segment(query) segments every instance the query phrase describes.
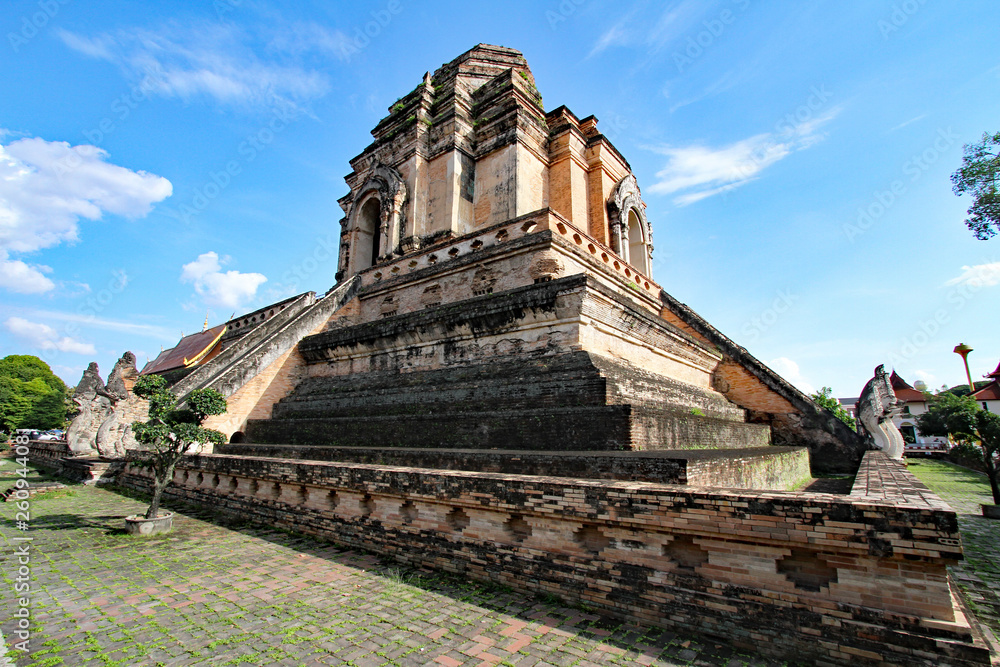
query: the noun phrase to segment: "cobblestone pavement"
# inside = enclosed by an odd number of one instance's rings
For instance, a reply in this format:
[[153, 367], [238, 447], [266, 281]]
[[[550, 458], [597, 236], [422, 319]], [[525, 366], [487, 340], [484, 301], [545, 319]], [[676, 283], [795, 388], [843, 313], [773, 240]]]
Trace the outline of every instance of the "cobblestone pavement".
[[[781, 664], [692, 637], [610, 621], [582, 609], [562, 606], [555, 600], [534, 599], [452, 576], [402, 570], [374, 556], [313, 539], [247, 525], [225, 524], [204, 512], [186, 509], [176, 516], [174, 533], [140, 540], [123, 534], [123, 516], [144, 511], [145, 503], [105, 489], [77, 486], [32, 496], [30, 532], [16, 530], [14, 503], [0, 503], [0, 532], [3, 538], [0, 626], [9, 646], [13, 641], [15, 602], [8, 593], [16, 570], [11, 556], [14, 537], [31, 536], [33, 632], [28, 656], [12, 650], [20, 667], [54, 667], [58, 665], [353, 665], [359, 667], [386, 665], [515, 665], [519, 667], [558, 665], [699, 665], [722, 666]], [[957, 572], [969, 592], [989, 592], [995, 604], [997, 533], [980, 518], [962, 516], [969, 559]], [[947, 469], [922, 463], [913, 470], [962, 510], [974, 511], [979, 487]], [[8, 487], [16, 467], [9, 460], [0, 464], [0, 489]], [[976, 608], [986, 614], [986, 602]]]
[[965, 559], [951, 571], [977, 618], [989, 627], [995, 637], [1000, 636], [1000, 521], [982, 518], [980, 504], [992, 504], [992, 495], [985, 475], [947, 462], [928, 459], [908, 462], [908, 469], [957, 511], [962, 536]]
[[[19, 658], [18, 666], [95, 665], [353, 665], [359, 667], [386, 665], [514, 665], [521, 667], [556, 665], [777, 665], [781, 663], [736, 653], [725, 646], [654, 629], [609, 622], [587, 611], [429, 572], [403, 572], [373, 556], [312, 539], [253, 527], [213, 522], [211, 516], [187, 509], [176, 517], [174, 533], [140, 540], [123, 534], [123, 517], [144, 511], [147, 504], [104, 489], [78, 486], [31, 497], [30, 532], [16, 531], [13, 503], [0, 503], [0, 531], [4, 535], [0, 605], [0, 627], [9, 644], [13, 643], [15, 601], [11, 598], [13, 537], [31, 535], [34, 624], [30, 655]], [[13, 463], [0, 464], [0, 489], [9, 487]]]

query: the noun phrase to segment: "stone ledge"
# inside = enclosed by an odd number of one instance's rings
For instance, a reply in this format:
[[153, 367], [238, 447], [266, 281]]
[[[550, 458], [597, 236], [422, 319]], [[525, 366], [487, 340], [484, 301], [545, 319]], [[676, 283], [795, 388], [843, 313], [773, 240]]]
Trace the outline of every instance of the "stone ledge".
[[[736, 450], [699, 450], [543, 452], [528, 450], [489, 451], [470, 449], [444, 449], [345, 447], [331, 447], [300, 445], [228, 444], [217, 449], [217, 453], [236, 456], [361, 463], [422, 468], [596, 479], [604, 479], [736, 488], [759, 488], [784, 489], [800, 481], [808, 472], [808, 452], [803, 448], [781, 447], [762, 447]], [[764, 480], [757, 485], [748, 485], [756, 480]]]

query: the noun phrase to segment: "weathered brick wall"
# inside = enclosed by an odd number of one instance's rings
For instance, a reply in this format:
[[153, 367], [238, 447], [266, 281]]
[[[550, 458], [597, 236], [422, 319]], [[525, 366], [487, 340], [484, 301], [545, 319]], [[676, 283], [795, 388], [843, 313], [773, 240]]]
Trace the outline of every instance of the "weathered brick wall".
[[[717, 394], [646, 372], [633, 365], [580, 351], [548, 355], [512, 354], [484, 363], [455, 364], [450, 367], [402, 373], [390, 369], [345, 376], [321, 376], [304, 379], [294, 391], [275, 405], [271, 420], [255, 419], [248, 423], [246, 433], [251, 442], [286, 444], [558, 450], [671, 449], [759, 447], [770, 443], [769, 427], [743, 423], [743, 412]], [[314, 355], [314, 342], [307, 342], [307, 354]]]
[[328, 447], [304, 445], [244, 444], [223, 444], [216, 453], [235, 456], [346, 462], [431, 469], [459, 470], [527, 475], [621, 480], [704, 486], [782, 490], [792, 488], [809, 477], [808, 452], [803, 448], [767, 447], [748, 449], [721, 458], [716, 452], [700, 451], [559, 452], [392, 448], [350, 447]]
[[245, 433], [249, 441], [280, 444], [317, 444], [342, 446], [409, 447], [565, 450], [621, 450], [630, 448], [630, 410], [628, 406], [592, 406], [588, 407], [555, 407], [538, 409], [473, 411], [435, 414], [407, 414], [310, 418], [249, 420]]
[[[722, 492], [637, 482], [572, 479], [367, 465], [208, 455], [187, 458], [178, 469], [170, 495], [265, 524], [329, 537], [340, 543], [375, 550], [408, 564], [442, 569], [536, 593], [548, 592], [639, 622], [694, 631], [779, 658], [838, 664], [987, 665], [988, 652], [953, 602], [946, 566], [962, 556], [955, 514], [913, 496], [871, 498], [798, 493]], [[130, 488], [148, 489], [149, 478], [132, 471], [120, 478]], [[872, 452], [864, 463], [889, 468], [880, 452]]]
[[721, 333], [686, 305], [665, 292], [661, 292], [661, 317], [701, 342], [715, 346], [724, 356], [713, 376], [713, 387], [735, 403], [747, 410], [751, 421], [770, 425], [774, 444], [810, 447], [813, 469], [819, 473], [854, 473], [867, 448], [867, 443], [853, 430], [754, 357], [745, 349]]
[[33, 440], [29, 442], [29, 453], [28, 457], [31, 462], [46, 468], [60, 470], [62, 466], [61, 459], [74, 455], [66, 441], [41, 441]]

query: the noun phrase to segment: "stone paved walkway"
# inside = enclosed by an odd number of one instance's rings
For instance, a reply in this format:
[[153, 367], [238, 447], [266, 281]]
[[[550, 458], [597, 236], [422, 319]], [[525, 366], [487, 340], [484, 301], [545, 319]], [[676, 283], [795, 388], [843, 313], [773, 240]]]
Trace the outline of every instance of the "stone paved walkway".
[[982, 518], [980, 504], [992, 502], [992, 495], [985, 475], [947, 462], [928, 459], [908, 462], [908, 469], [957, 511], [962, 535], [965, 560], [952, 569], [952, 573], [965, 595], [966, 600], [979, 620], [987, 625], [996, 637], [1000, 637], [1000, 521]]
[[[15, 537], [31, 535], [33, 634], [28, 655], [11, 651], [19, 667], [54, 667], [58, 665], [353, 665], [359, 667], [386, 665], [514, 665], [521, 667], [556, 665], [701, 665], [722, 666], [779, 664], [755, 656], [736, 653], [724, 646], [664, 631], [609, 622], [585, 610], [429, 572], [404, 572], [372, 555], [341, 549], [331, 544], [245, 525], [223, 524], [207, 514], [188, 510], [176, 517], [174, 534], [138, 540], [122, 534], [122, 517], [145, 509], [144, 503], [105, 489], [79, 486], [32, 497], [31, 531], [16, 530], [14, 503], [0, 503], [1, 548], [0, 629], [12, 645], [16, 603], [9, 594], [16, 567], [11, 556]], [[984, 595], [976, 609], [995, 624], [997, 531], [984, 520], [962, 516], [970, 558], [957, 572], [970, 594]], [[964, 511], [976, 509], [978, 486], [942, 468], [922, 464], [913, 469]], [[0, 462], [0, 489], [14, 480], [14, 463]]]

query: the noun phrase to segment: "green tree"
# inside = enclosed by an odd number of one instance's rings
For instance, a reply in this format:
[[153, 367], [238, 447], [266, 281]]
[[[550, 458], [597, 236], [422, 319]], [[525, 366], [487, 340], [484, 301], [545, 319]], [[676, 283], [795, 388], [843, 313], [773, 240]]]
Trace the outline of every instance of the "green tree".
[[959, 396], [947, 391], [934, 395], [929, 396], [926, 412], [917, 416], [917, 422], [920, 432], [926, 435], [946, 437], [950, 436], [959, 442], [974, 444], [975, 438], [975, 424], [977, 408], [976, 403], [967, 396]]
[[53, 373], [47, 364], [39, 358], [28, 355], [10, 355], [0, 360], [0, 430], [9, 433], [18, 428], [48, 429], [65, 427], [67, 413], [68, 389], [63, 381]]
[[828, 387], [822, 387], [821, 391], [810, 395], [813, 401], [833, 413], [833, 415], [849, 426], [852, 430], [856, 430], [856, 420], [845, 410], [837, 399], [832, 397], [832, 388]]
[[8, 434], [14, 432], [24, 421], [32, 406], [28, 398], [23, 391], [23, 382], [15, 378], [0, 376], [0, 431]]
[[[961, 384], [942, 390], [957, 396], [966, 396], [973, 392], [971, 392], [968, 384]], [[988, 380], [974, 382], [975, 391], [977, 391], [992, 383]]]
[[969, 217], [964, 221], [977, 239], [986, 240], [996, 235], [1000, 228], [1000, 194], [997, 189], [1000, 182], [1000, 153], [996, 150], [1000, 143], [1000, 131], [992, 136], [985, 132], [980, 143], [965, 145], [962, 166], [950, 176], [955, 194], [960, 196], [968, 192], [974, 199], [968, 211]]
[[153, 497], [145, 518], [155, 518], [158, 514], [162, 493], [171, 481], [177, 464], [197, 443], [223, 444], [225, 440], [223, 433], [200, 426], [208, 416], [223, 414], [227, 410], [226, 399], [215, 389], [194, 390], [186, 398], [187, 409], [178, 409], [178, 398], [169, 390], [165, 379], [157, 375], [146, 375], [140, 377], [133, 388], [133, 394], [149, 400], [148, 421], [132, 423], [134, 436], [138, 442], [146, 446], [147, 456], [130, 463], [135, 466], [152, 470], [154, 481]]
[[917, 417], [918, 427], [923, 434], [935, 436], [950, 436], [961, 443], [980, 447], [983, 454], [985, 467], [995, 504], [1000, 504], [1000, 481], [997, 476], [997, 466], [996, 457], [1000, 451], [1000, 415], [980, 410], [976, 402], [969, 396], [957, 396], [948, 392], [942, 392], [929, 398], [928, 411]]
[[994, 504], [1000, 505], [1000, 480], [998, 480], [997, 457], [1000, 452], [1000, 415], [983, 410], [978, 410], [976, 416], [976, 428], [985, 460], [986, 472], [990, 483]]

